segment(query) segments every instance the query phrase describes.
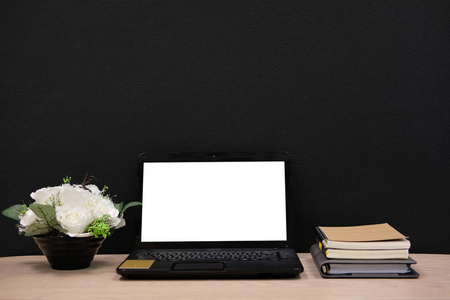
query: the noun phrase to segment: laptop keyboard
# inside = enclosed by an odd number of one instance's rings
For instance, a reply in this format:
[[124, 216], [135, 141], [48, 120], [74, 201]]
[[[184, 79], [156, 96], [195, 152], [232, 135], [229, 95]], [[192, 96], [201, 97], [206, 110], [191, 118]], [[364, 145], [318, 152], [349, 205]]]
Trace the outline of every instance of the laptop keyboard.
[[197, 251], [199, 252], [191, 251], [170, 251], [166, 252], [162, 251], [144, 251], [140, 250], [137, 255], [137, 259], [141, 259], [163, 261], [177, 262], [184, 261], [274, 261], [287, 259], [286, 253], [282, 251], [249, 251], [245, 250], [233, 251]]

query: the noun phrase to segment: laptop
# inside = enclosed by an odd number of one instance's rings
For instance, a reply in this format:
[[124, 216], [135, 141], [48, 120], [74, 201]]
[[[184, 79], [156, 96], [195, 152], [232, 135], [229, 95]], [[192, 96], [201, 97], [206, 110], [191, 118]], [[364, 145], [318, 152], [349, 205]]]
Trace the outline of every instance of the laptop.
[[142, 204], [137, 237], [137, 247], [116, 269], [117, 273], [128, 278], [166, 279], [173, 278], [277, 278], [297, 276], [304, 270], [295, 250], [289, 248], [292, 235], [292, 202], [290, 198], [290, 161], [288, 153], [251, 154], [247, 153], [183, 153], [159, 155], [144, 153], [138, 157], [138, 196]]

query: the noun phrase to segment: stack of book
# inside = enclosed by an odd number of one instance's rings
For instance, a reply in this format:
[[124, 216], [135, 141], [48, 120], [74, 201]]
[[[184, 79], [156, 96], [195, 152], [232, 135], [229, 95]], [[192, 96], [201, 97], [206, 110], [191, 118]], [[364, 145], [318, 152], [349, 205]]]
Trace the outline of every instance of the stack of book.
[[415, 278], [420, 275], [410, 267], [417, 262], [409, 257], [409, 251], [411, 244], [407, 237], [400, 233], [387, 223], [382, 224], [344, 227], [326, 227], [320, 226], [315, 228], [315, 232], [317, 239], [317, 243], [311, 246], [310, 252], [319, 271], [323, 277], [333, 278], [352, 277], [364, 277]]

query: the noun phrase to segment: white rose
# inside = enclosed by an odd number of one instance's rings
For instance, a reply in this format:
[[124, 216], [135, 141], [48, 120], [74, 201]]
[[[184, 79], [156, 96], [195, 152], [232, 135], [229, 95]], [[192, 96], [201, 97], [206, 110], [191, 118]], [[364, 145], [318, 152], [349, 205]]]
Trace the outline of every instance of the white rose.
[[26, 213], [22, 216], [19, 216], [20, 220], [20, 225], [26, 227], [30, 225], [35, 221], [38, 219], [39, 219], [31, 209], [28, 209]]
[[87, 227], [94, 219], [91, 212], [84, 206], [82, 205], [65, 204], [60, 206], [56, 206], [56, 213], [57, 219], [64, 228], [71, 234], [76, 233], [84, 233]]
[[89, 200], [87, 206], [92, 212], [92, 214], [95, 220], [96, 219], [103, 217], [102, 216], [106, 214], [110, 215], [113, 219], [118, 217], [119, 212], [115, 207], [113, 203], [110, 199], [106, 198], [104, 198], [100, 195], [94, 195], [89, 198]]
[[69, 204], [73, 205], [77, 205], [84, 206], [92, 195], [92, 193], [87, 190], [85, 190], [81, 187], [65, 184], [60, 187], [60, 195], [61, 205]]
[[97, 186], [93, 184], [89, 184], [91, 185], [86, 185], [86, 187], [90, 190], [92, 194], [97, 195], [101, 194], [101, 192]]
[[38, 204], [52, 204], [52, 202], [50, 199], [54, 197], [58, 197], [58, 193], [62, 192], [61, 191], [61, 187], [59, 185], [58, 187], [54, 187], [42, 188], [30, 194], [30, 197], [35, 200]]

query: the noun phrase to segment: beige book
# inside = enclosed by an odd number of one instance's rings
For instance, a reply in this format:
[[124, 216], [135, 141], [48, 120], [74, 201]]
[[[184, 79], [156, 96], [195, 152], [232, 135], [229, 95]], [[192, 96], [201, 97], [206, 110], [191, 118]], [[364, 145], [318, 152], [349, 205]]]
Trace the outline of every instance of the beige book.
[[332, 249], [324, 249], [324, 252], [327, 258], [332, 259], [408, 259], [408, 254], [409, 256], [408, 250], [354, 250]]
[[397, 240], [380, 241], [370, 242], [348, 242], [334, 241], [324, 240], [321, 242], [325, 248], [345, 249], [364, 250], [371, 250], [394, 249], [409, 249], [411, 245], [410, 241], [406, 239], [401, 239]]

